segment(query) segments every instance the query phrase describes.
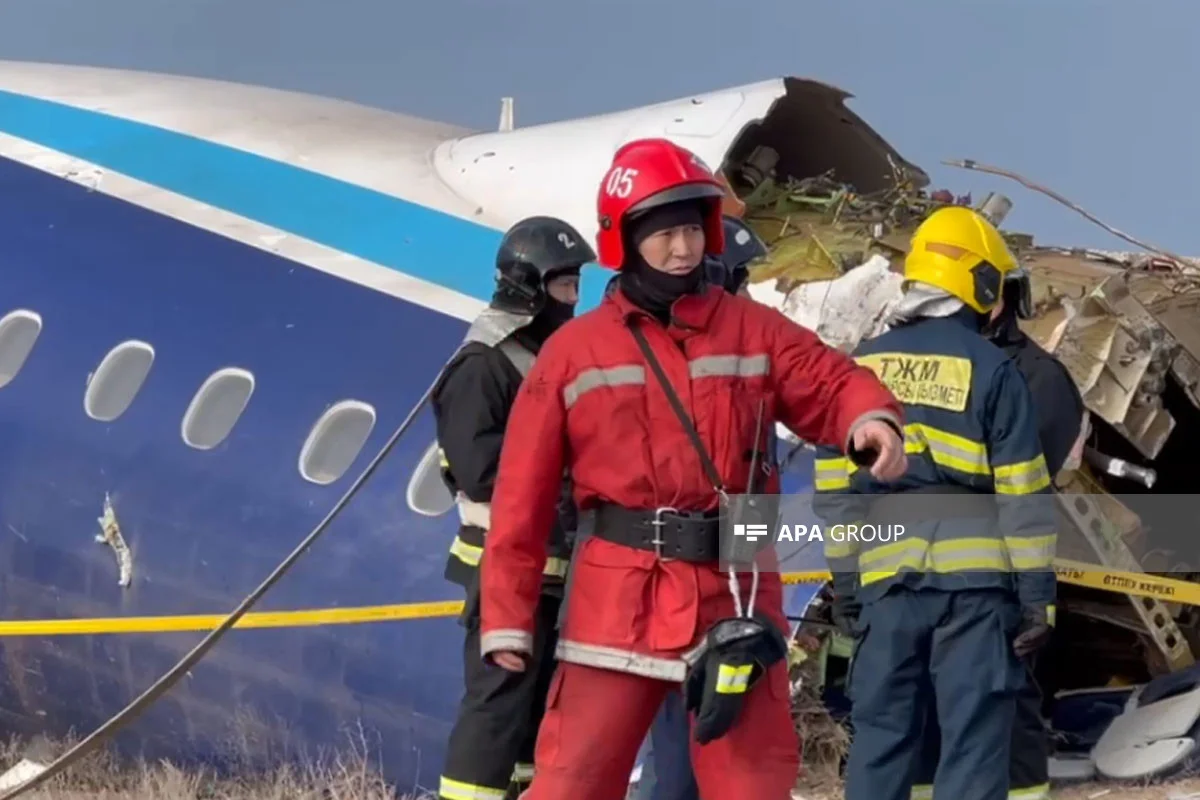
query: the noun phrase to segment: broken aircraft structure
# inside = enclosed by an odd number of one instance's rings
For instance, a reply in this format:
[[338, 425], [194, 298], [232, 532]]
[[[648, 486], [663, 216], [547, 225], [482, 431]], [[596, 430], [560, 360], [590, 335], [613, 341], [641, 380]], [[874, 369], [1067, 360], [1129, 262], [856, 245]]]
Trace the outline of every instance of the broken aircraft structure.
[[[735, 145], [721, 172], [737, 196], [725, 208], [749, 222], [767, 242], [771, 253], [751, 271], [751, 292], [818, 333], [827, 342], [847, 351], [884, 329], [888, 308], [899, 297], [903, 259], [913, 230], [932, 210], [949, 203], [973, 205], [997, 222], [1032, 281], [1035, 315], [1021, 327], [1066, 366], [1084, 398], [1088, 421], [1083, 458], [1057, 475], [1061, 516], [1059, 556], [1106, 573], [1165, 575], [1176, 581], [1200, 582], [1200, 549], [1181, 535], [1179, 513], [1156, 508], [1163, 495], [1188, 493], [1192, 471], [1188, 460], [1200, 433], [1200, 263], [1143, 245], [1146, 254], [1046, 245], [1002, 225], [1013, 202], [993, 193], [980, 202], [931, 189], [928, 174], [902, 157], [842, 103], [825, 103], [830, 123], [840, 123], [836, 146], [810, 141], [799, 147], [766, 122]], [[1067, 696], [1099, 686], [1126, 687], [1191, 670], [1200, 655], [1200, 608], [1193, 604], [1120, 590], [1119, 580], [1084, 586], [1060, 578], [1059, 637], [1039, 674], [1046, 693]], [[832, 646], [820, 598], [811, 605], [797, 635], [821, 642], [822, 659], [847, 648]], [[1052, 192], [1017, 176], [970, 162], [953, 165], [1003, 174], [1057, 199], [1121, 237], [1140, 245]], [[809, 134], [817, 139], [833, 129], [814, 114]], [[822, 662], [822, 680], [836, 681], [834, 664]], [[839, 101], [848, 96], [826, 87]]]

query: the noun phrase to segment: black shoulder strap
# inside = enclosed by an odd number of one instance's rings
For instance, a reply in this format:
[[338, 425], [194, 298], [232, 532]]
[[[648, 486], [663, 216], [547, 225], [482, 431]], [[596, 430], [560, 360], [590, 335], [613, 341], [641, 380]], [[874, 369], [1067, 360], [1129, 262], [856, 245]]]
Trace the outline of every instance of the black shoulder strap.
[[700, 437], [683, 406], [681, 401], [671, 386], [668, 379], [636, 322], [632, 318], [626, 323], [645, 358], [672, 406], [700, 459], [704, 470], [718, 496], [725, 497], [725, 491], [719, 472], [707, 452]]

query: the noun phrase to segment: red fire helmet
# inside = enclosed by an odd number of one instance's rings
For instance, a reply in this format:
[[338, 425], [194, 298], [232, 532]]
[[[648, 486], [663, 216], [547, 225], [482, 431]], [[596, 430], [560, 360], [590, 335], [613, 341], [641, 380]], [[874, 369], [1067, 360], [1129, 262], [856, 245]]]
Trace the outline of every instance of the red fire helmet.
[[704, 200], [704, 224], [707, 254], [718, 257], [724, 250], [724, 240], [721, 201], [725, 194], [723, 186], [697, 155], [665, 139], [637, 139], [624, 145], [615, 153], [612, 164], [600, 186], [597, 205], [599, 220], [597, 239], [598, 262], [609, 269], [620, 270], [625, 258], [623, 232], [628, 220], [653, 208], [683, 200]]

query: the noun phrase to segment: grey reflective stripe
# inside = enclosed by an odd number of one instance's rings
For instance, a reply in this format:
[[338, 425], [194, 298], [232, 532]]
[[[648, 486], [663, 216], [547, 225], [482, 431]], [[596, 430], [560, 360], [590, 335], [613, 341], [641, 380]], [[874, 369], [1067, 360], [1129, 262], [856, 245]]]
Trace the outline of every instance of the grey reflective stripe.
[[767, 375], [769, 370], [769, 356], [764, 354], [750, 356], [732, 355], [716, 355], [700, 357], [689, 361], [689, 374], [692, 379], [711, 377], [754, 377]]
[[506, 356], [523, 377], [527, 376], [535, 361], [535, 355], [526, 348], [510, 337], [502, 341], [495, 347]]
[[587, 644], [560, 639], [556, 647], [556, 657], [562, 661], [628, 673], [665, 681], [682, 682], [686, 676], [687, 663], [681, 659], [664, 658], [606, 646]]
[[613, 367], [604, 369], [596, 368], [585, 370], [579, 374], [577, 378], [563, 389], [563, 398], [565, 406], [569, 409], [584, 393], [602, 386], [645, 385], [645, 367], [630, 365]]

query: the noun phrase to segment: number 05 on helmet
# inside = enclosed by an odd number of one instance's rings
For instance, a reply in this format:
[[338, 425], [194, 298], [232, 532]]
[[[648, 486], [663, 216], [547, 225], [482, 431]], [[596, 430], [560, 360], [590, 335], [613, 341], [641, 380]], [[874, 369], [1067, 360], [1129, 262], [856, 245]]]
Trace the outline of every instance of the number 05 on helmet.
[[615, 153], [612, 164], [602, 180], [598, 197], [599, 231], [597, 235], [598, 262], [604, 267], [620, 270], [625, 258], [625, 228], [631, 220], [653, 208], [681, 201], [696, 200], [703, 202], [706, 251], [707, 255], [718, 256], [724, 251], [724, 240], [721, 201], [725, 194], [724, 188], [711, 171], [697, 155], [665, 139], [640, 139], [625, 144]]

